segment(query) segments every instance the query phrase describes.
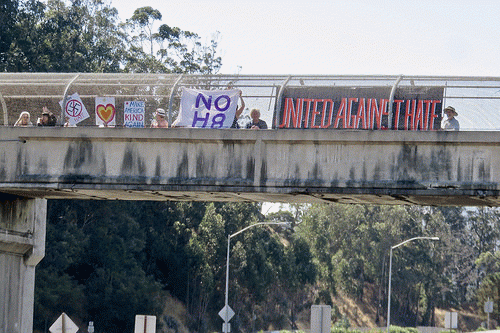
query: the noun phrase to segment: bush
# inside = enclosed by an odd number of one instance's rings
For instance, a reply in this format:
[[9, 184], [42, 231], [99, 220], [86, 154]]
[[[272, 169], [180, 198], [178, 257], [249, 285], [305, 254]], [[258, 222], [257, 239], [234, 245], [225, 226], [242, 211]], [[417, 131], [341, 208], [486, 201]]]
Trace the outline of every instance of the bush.
[[[331, 333], [363, 333], [359, 330], [355, 329], [351, 329], [337, 326], [333, 326], [331, 330]], [[370, 330], [369, 333], [381, 333], [381, 331], [377, 329], [372, 329], [374, 330]]]
[[340, 320], [336, 321], [332, 327], [332, 331], [333, 333], [333, 329], [337, 328], [345, 330], [343, 332], [347, 331], [349, 329], [350, 325], [350, 323], [347, 317], [343, 315]]
[[402, 327], [391, 325], [389, 329], [390, 333], [419, 333], [419, 332], [416, 328], [410, 327]]

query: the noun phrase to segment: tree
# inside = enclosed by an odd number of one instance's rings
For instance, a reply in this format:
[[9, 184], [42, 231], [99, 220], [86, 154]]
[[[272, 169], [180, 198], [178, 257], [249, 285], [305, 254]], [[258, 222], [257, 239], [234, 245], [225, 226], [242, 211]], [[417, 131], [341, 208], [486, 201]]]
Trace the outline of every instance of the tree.
[[472, 236], [470, 239], [478, 256], [482, 253], [493, 250], [497, 246], [496, 241], [500, 236], [500, 211], [497, 209], [490, 209], [482, 207], [477, 207], [479, 208], [467, 211], [468, 222], [467, 224]]
[[[122, 26], [129, 31], [129, 51], [125, 59], [125, 72], [154, 72], [177, 73], [195, 73], [210, 74], [217, 73], [222, 63], [221, 57], [217, 56], [218, 40], [219, 33], [215, 34], [208, 45], [202, 45], [198, 34], [165, 24], [161, 24], [156, 32], [154, 28], [155, 22], [161, 20], [162, 15], [159, 11], [148, 6], [136, 9], [132, 17]], [[149, 52], [144, 52], [145, 40], [149, 45]]]
[[19, 2], [18, 0], [3, 0], [0, 4], [0, 32], [1, 30], [0, 39], [0, 61], [3, 61], [6, 53], [9, 49], [11, 43], [14, 38], [15, 34], [13, 28], [15, 24], [18, 10]]
[[[476, 265], [480, 271], [484, 272], [485, 277], [482, 281], [477, 293], [477, 302], [478, 308], [483, 309], [486, 301], [491, 300], [495, 303], [493, 316], [497, 318], [497, 321], [500, 321], [500, 249], [497, 247], [496, 251], [489, 251], [481, 254], [477, 260]], [[500, 240], [497, 237], [496, 243], [498, 244]]]
[[282, 273], [278, 281], [278, 285], [286, 291], [283, 293], [289, 310], [289, 318], [291, 329], [298, 329], [297, 322], [297, 314], [306, 308], [310, 304], [311, 288], [308, 286], [313, 286], [316, 281], [316, 268], [313, 261], [313, 257], [308, 244], [305, 240], [297, 236], [293, 236], [289, 246], [285, 247], [285, 259], [283, 263], [284, 267], [280, 270]]
[[83, 28], [82, 38], [84, 43], [89, 46], [87, 53], [86, 62], [88, 62], [87, 72], [120, 72], [123, 61], [126, 54], [126, 36], [118, 20], [118, 13], [117, 9], [108, 5], [103, 0], [87, 0], [86, 5], [82, 8], [86, 22]]
[[46, 3], [35, 0], [29, 0], [20, 2], [12, 29], [16, 33], [0, 64], [3, 70], [14, 71], [55, 72], [104, 72], [119, 71], [124, 53], [124, 35], [117, 25], [117, 10], [111, 7], [100, 0], [74, 0], [68, 5], [63, 0], [51, 0]]
[[484, 310], [484, 306], [487, 301], [492, 301], [494, 304], [493, 318], [497, 317], [497, 321], [500, 320], [500, 272], [496, 272], [488, 275], [484, 278], [478, 291], [477, 296], [477, 304], [478, 308]]
[[5, 36], [12, 36], [8, 44], [5, 44], [5, 48], [0, 59], [0, 67], [2, 71], [23, 71], [34, 70], [31, 61], [32, 56], [35, 52], [35, 47], [31, 41], [36, 38], [38, 29], [37, 27], [45, 9], [45, 4], [35, 0], [21, 3], [15, 2], [17, 6], [10, 16], [14, 18], [14, 22], [9, 22], [9, 26], [6, 30]]
[[253, 325], [252, 313], [259, 317], [255, 324], [255, 328], [266, 328], [271, 323], [278, 327], [284, 327], [288, 318], [286, 301], [284, 295], [285, 290], [281, 287], [281, 279], [286, 262], [285, 246], [281, 242], [272, 226], [260, 226], [248, 230], [232, 239], [229, 289], [230, 287], [229, 301], [234, 309], [238, 310], [233, 322], [236, 330], [248, 331]]
[[[97, 72], [204, 73], [215, 73], [221, 68], [221, 58], [217, 56], [218, 34], [214, 36], [208, 45], [202, 45], [198, 34], [163, 24], [156, 32], [155, 25], [163, 17], [159, 11], [150, 7], [142, 7], [137, 9], [131, 18], [124, 23], [119, 22], [117, 9], [110, 6], [107, 0], [73, 0], [69, 2], [62, 0], [51, 0], [44, 2], [37, 0], [5, 0], [1, 5], [1, 24], [5, 24], [0, 40], [0, 70], [22, 72]], [[146, 45], [149, 50], [145, 52]]]
[[217, 213], [213, 204], [210, 204], [207, 208], [205, 215], [202, 220], [197, 231], [193, 233], [188, 246], [190, 252], [195, 262], [195, 268], [192, 275], [193, 285], [200, 285], [196, 293], [192, 295], [191, 312], [196, 314], [196, 331], [205, 331], [208, 329], [205, 316], [217, 285], [217, 281], [220, 281], [224, 275], [223, 271], [224, 253], [224, 221], [221, 215]]
[[[468, 289], [477, 284], [468, 297], [481, 305], [488, 296], [498, 303], [497, 292], [499, 263], [496, 210], [468, 212], [464, 209], [409, 206], [329, 205], [301, 206], [292, 211], [261, 215], [261, 204], [247, 203], [72, 201], [50, 201], [48, 205], [46, 258], [37, 266], [34, 329], [44, 330], [63, 310], [80, 322], [93, 321], [106, 332], [130, 331], [135, 313], [141, 312], [162, 315], [163, 296], [167, 292], [185, 303], [190, 312], [187, 318], [191, 330], [205, 332], [216, 329], [221, 322], [217, 315], [224, 304], [225, 266], [227, 236], [257, 221], [269, 220], [294, 222], [296, 227], [290, 230], [275, 226], [254, 227], [232, 239], [230, 267], [230, 304], [236, 313], [231, 326], [235, 332], [268, 328], [269, 322], [276, 328], [294, 327], [298, 312], [314, 303], [322, 302], [331, 303], [330, 295], [341, 293], [376, 304], [381, 318], [386, 314], [389, 248], [413, 236], [439, 236], [440, 242], [414, 241], [393, 251], [392, 322], [407, 326], [433, 325], [435, 306], [447, 308], [459, 305], [468, 300], [462, 297], [462, 288]], [[463, 285], [461, 269], [478, 273]], [[368, 287], [377, 291], [373, 299], [366, 300]], [[487, 239], [483, 245], [484, 252], [478, 255], [479, 239]]]
[[60, 315], [62, 311], [78, 318], [87, 318], [87, 313], [85, 309], [87, 302], [83, 287], [73, 276], [75, 265], [83, 254], [86, 238], [76, 220], [67, 215], [73, 215], [72, 210], [62, 205], [53, 206], [55, 202], [49, 201], [47, 218], [48, 222], [46, 229], [46, 252], [45, 257], [37, 267], [35, 284], [34, 321], [34, 328], [47, 329]]
[[[443, 221], [440, 215], [429, 214], [428, 209], [418, 207], [351, 205], [329, 204], [331, 205], [314, 205], [305, 212], [302, 223], [298, 229], [301, 236], [310, 244], [319, 273], [320, 288], [326, 288], [333, 293], [341, 292], [359, 299], [363, 298], [365, 289], [369, 285], [375, 285], [378, 290], [376, 294], [377, 311], [383, 307], [387, 298], [388, 263], [390, 247], [402, 241], [416, 236], [429, 235], [435, 236], [434, 232]], [[396, 309], [393, 320], [400, 323], [415, 325], [415, 318], [419, 322], [432, 320], [434, 305], [433, 301], [437, 296], [438, 290], [432, 288], [432, 282], [436, 281], [441, 271], [441, 258], [435, 254], [434, 245], [412, 244], [396, 251], [393, 257], [392, 298]], [[386, 312], [377, 312], [377, 318]]]
[[154, 57], [153, 50], [154, 45], [153, 41], [157, 35], [153, 30], [153, 26], [155, 21], [161, 20], [162, 16], [159, 10], [154, 9], [149, 6], [145, 6], [135, 10], [132, 16], [128, 21], [132, 28], [133, 29], [139, 29], [139, 34], [137, 37], [143, 47], [142, 42], [146, 40], [150, 43], [150, 55]]
[[43, 329], [47, 320], [54, 320], [63, 310], [82, 321], [94, 321], [99, 328], [107, 332], [121, 332], [133, 329], [135, 314], [144, 313], [161, 314], [161, 285], [143, 271], [140, 259], [145, 243], [145, 234], [138, 222], [131, 218], [130, 204], [123, 202], [73, 201], [49, 201], [48, 210], [47, 243], [46, 256], [37, 269], [37, 280], [34, 328]]

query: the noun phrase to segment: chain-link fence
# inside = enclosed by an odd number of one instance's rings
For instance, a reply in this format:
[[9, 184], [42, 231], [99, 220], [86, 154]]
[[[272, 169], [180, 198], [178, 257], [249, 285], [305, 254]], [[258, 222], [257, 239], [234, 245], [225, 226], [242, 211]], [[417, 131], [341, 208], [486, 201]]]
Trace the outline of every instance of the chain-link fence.
[[453, 106], [458, 113], [461, 130], [493, 130], [500, 129], [500, 77], [455, 77], [374, 75], [368, 76], [325, 75], [321, 76], [295, 75], [210, 75], [166, 74], [141, 74], [53, 73], [0, 73], [0, 105], [3, 126], [13, 126], [23, 111], [27, 111], [33, 124], [40, 117], [45, 107], [56, 115], [58, 125], [64, 124], [64, 102], [74, 94], [78, 94], [89, 114], [88, 118], [78, 124], [78, 126], [96, 126], [96, 117], [95, 106], [97, 97], [114, 97], [116, 127], [124, 126], [124, 106], [126, 101], [142, 101], [145, 106], [145, 117], [144, 126], [149, 127], [156, 107], [167, 110], [170, 125], [178, 114], [182, 87], [209, 90], [235, 88], [241, 90], [245, 105], [245, 109], [239, 119], [240, 127], [250, 122], [249, 111], [254, 108], [260, 109], [262, 119], [275, 128], [279, 119], [275, 119], [275, 110], [282, 108], [282, 94], [284, 88], [302, 87], [306, 88], [325, 87], [385, 87], [389, 93], [388, 99], [394, 99], [393, 90], [397, 88], [439, 87], [443, 89], [443, 96], [441, 110], [446, 106]]

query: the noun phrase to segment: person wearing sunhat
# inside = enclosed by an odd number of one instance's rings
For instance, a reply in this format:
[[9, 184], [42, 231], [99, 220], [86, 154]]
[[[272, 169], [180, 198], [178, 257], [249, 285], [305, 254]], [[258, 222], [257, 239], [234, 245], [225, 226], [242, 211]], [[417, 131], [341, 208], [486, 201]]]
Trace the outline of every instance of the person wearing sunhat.
[[447, 119], [442, 122], [442, 129], [445, 130], [451, 131], [453, 130], [457, 131], [461, 128], [460, 127], [458, 120], [454, 117], [458, 116], [458, 113], [456, 112], [454, 107], [450, 106], [449, 106], [444, 109], [444, 113], [447, 115]]
[[157, 108], [154, 114], [155, 118], [153, 119], [151, 124], [151, 128], [166, 128], [168, 127], [168, 123], [165, 118], [165, 110], [161, 108]]
[[19, 117], [19, 118], [14, 125], [14, 126], [19, 127], [32, 127], [33, 125], [33, 124], [30, 120], [30, 115], [28, 111], [22, 111]]

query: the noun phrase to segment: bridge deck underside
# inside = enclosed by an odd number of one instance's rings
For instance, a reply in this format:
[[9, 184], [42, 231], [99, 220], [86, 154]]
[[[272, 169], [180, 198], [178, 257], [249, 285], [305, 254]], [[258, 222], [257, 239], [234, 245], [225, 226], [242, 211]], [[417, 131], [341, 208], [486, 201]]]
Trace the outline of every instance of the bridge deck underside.
[[[0, 192], [24, 197], [54, 199], [93, 200], [118, 200], [161, 201], [212, 201], [235, 202], [267, 202], [290, 203], [328, 203], [396, 205], [404, 204], [415, 205], [447, 206], [451, 205], [462, 206], [500, 206], [500, 198], [496, 195], [487, 195], [487, 193], [466, 195], [462, 193], [459, 195], [445, 194], [437, 192], [425, 191], [427, 194], [403, 194], [405, 190], [393, 190], [394, 194], [388, 193], [392, 191], [381, 190], [379, 194], [371, 193], [334, 193], [322, 193], [311, 188], [309, 193], [302, 190], [287, 189], [287, 193], [251, 192], [232, 191], [226, 188], [222, 193], [219, 189], [201, 189], [188, 191], [176, 190], [136, 190], [128, 189], [124, 190], [110, 189], [47, 189], [25, 188], [3, 188]], [[365, 192], [379, 192], [368, 188]], [[380, 194], [386, 192], [387, 194]]]

